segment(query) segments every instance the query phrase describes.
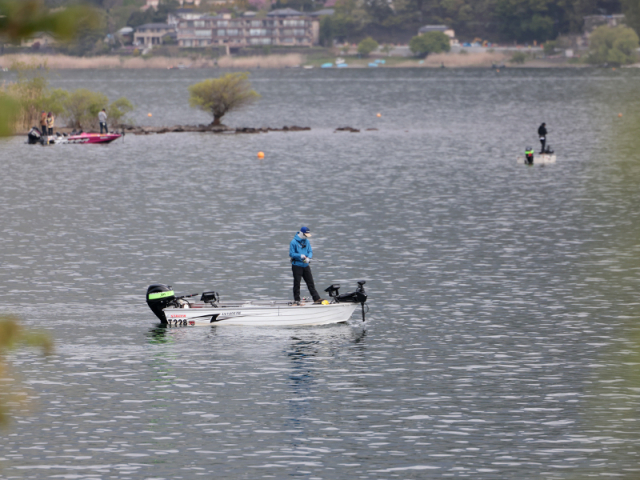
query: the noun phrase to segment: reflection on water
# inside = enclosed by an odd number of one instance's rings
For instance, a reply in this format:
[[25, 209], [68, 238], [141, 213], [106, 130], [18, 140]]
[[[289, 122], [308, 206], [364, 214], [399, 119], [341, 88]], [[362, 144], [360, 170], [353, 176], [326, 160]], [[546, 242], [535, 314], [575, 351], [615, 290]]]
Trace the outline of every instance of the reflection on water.
[[[640, 74], [636, 71], [459, 71], [397, 70], [326, 72], [290, 71], [252, 73], [262, 102], [229, 118], [231, 125], [311, 125], [312, 131], [245, 136], [189, 134], [130, 137], [101, 149], [82, 146], [29, 148], [18, 138], [0, 142], [0, 157], [9, 176], [0, 186], [2, 248], [0, 277], [5, 293], [2, 309], [21, 313], [27, 325], [49, 329], [57, 341], [55, 354], [45, 359], [25, 350], [11, 357], [38, 403], [36, 410], [20, 412], [10, 431], [3, 432], [2, 474], [9, 478], [195, 478], [199, 476], [245, 479], [302, 476], [310, 478], [562, 478], [637, 474], [638, 451], [634, 329], [637, 322], [638, 194], [635, 158], [601, 141], [627, 121]], [[301, 328], [212, 327], [171, 329], [162, 327], [144, 302], [146, 286], [160, 281], [186, 292], [214, 289], [227, 299], [289, 297], [292, 281], [286, 252], [291, 237], [303, 222], [314, 228], [315, 283], [350, 285], [366, 278], [370, 310], [363, 325], [358, 311], [347, 325]], [[86, 87], [136, 99], [142, 112], [154, 111], [153, 121], [169, 124], [194, 122], [185, 98], [187, 86], [208, 73], [197, 70], [173, 72], [61, 72], [54, 82], [66, 88]], [[514, 163], [542, 120], [549, 125], [558, 164], [530, 170]], [[363, 129], [357, 134], [333, 133], [334, 127], [346, 124]]]

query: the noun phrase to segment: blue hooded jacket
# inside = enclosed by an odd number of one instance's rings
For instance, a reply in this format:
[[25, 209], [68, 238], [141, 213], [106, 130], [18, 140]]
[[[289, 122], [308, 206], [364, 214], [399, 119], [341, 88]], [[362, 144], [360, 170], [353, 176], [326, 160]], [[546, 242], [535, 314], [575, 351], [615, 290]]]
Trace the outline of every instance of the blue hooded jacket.
[[310, 265], [302, 260], [301, 255], [305, 255], [307, 257], [311, 259], [313, 255], [312, 252], [312, 248], [309, 240], [305, 238], [300, 237], [299, 233], [297, 233], [292, 240], [290, 244], [289, 255], [291, 259], [292, 265], [304, 267], [308, 267]]

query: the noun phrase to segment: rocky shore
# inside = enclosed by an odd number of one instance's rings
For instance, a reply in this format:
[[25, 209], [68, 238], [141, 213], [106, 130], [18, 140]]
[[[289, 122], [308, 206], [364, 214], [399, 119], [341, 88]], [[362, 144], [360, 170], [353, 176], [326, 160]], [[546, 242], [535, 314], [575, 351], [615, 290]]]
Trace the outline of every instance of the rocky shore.
[[159, 134], [185, 132], [207, 132], [219, 134], [231, 134], [281, 132], [288, 132], [307, 131], [312, 129], [310, 127], [290, 126], [283, 126], [282, 128], [262, 127], [255, 128], [253, 127], [230, 127], [222, 125], [215, 126], [207, 125], [177, 125], [168, 127], [153, 127], [125, 126], [122, 130], [126, 133], [138, 135]]

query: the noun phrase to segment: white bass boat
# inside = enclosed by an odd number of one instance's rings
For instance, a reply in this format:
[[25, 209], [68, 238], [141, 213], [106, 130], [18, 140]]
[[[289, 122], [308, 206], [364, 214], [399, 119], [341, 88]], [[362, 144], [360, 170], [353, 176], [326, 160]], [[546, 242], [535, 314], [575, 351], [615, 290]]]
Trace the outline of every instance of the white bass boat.
[[556, 164], [556, 154], [537, 154], [530, 157], [526, 155], [517, 157], [517, 164], [533, 165], [537, 165]]
[[[340, 284], [334, 284], [325, 289], [330, 299], [318, 304], [306, 301], [296, 302], [280, 300], [221, 301], [218, 293], [213, 291], [180, 296], [176, 296], [171, 286], [160, 284], [153, 284], [148, 287], [146, 297], [148, 306], [164, 325], [175, 327], [181, 327], [215, 325], [289, 326], [321, 325], [347, 322], [359, 304], [362, 310], [362, 319], [365, 320], [365, 304], [367, 297], [364, 287], [365, 281], [359, 281], [355, 292], [339, 295]], [[199, 300], [193, 300], [199, 295]]]

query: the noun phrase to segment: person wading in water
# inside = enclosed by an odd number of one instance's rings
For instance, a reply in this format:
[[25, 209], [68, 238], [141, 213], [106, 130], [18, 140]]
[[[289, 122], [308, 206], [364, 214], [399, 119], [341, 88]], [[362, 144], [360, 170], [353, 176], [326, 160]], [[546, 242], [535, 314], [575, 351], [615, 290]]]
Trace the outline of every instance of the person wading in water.
[[538, 133], [541, 144], [542, 149], [540, 153], [543, 154], [545, 153], [546, 137], [547, 134], [546, 123], [543, 122], [539, 127], [538, 129]]
[[302, 226], [299, 232], [295, 235], [290, 244], [289, 254], [291, 261], [294, 280], [293, 287], [293, 293], [296, 304], [300, 304], [300, 289], [301, 279], [304, 279], [308, 289], [315, 303], [320, 304], [323, 300], [320, 296], [315, 288], [314, 282], [310, 266], [310, 262], [313, 255], [311, 245], [309, 239], [311, 235], [310, 229], [306, 226]]

